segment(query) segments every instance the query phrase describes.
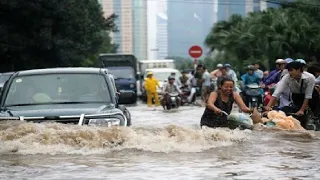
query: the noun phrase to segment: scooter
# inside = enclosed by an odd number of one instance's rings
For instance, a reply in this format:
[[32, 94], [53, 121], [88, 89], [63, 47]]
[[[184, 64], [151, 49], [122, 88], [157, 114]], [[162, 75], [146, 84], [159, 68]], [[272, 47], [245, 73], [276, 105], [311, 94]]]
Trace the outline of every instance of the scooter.
[[180, 88], [182, 92], [183, 95], [181, 101], [181, 105], [193, 103], [195, 103], [196, 99], [196, 87], [193, 87], [189, 88], [188, 86], [184, 86]]
[[263, 102], [264, 106], [268, 106], [267, 105], [269, 102], [271, 98], [275, 88], [274, 85], [268, 85], [270, 86], [266, 86], [264, 89], [265, 93], [264, 94]]
[[170, 98], [169, 97], [169, 102], [165, 102], [167, 103], [165, 105], [167, 110], [173, 109], [174, 108], [178, 109], [179, 105], [177, 102], [178, 97], [179, 99], [179, 94], [177, 93], [170, 93], [168, 94]]
[[212, 92], [217, 90], [217, 80], [211, 80], [210, 85], [210, 92]]
[[250, 98], [246, 98], [249, 100], [248, 104], [249, 108], [254, 108], [259, 106], [259, 98], [263, 97], [261, 95], [261, 87], [257, 84], [248, 84], [247, 86], [246, 84], [245, 95], [249, 97]]

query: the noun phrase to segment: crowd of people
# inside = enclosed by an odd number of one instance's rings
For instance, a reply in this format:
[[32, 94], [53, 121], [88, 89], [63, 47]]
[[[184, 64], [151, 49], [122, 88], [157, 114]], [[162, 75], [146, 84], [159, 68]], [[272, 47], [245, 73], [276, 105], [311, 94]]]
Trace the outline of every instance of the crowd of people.
[[[246, 67], [246, 72], [238, 78], [237, 74], [232, 68], [230, 64], [218, 64], [216, 69], [211, 72], [203, 65], [198, 65], [194, 72], [183, 71], [181, 77], [176, 78], [174, 73], [168, 77], [168, 83], [163, 89], [164, 96], [161, 101], [165, 102], [168, 98], [166, 94], [174, 92], [181, 94], [180, 87], [197, 87], [201, 93], [201, 99], [206, 108], [201, 119], [201, 126], [204, 125], [211, 127], [226, 126], [226, 117], [220, 113], [230, 114], [233, 103], [236, 103], [243, 112], [252, 112], [253, 110], [249, 105], [248, 95], [246, 94], [248, 85], [253, 84], [259, 85], [260, 94], [258, 102], [259, 107], [264, 107], [264, 111], [277, 110], [281, 110], [288, 114], [294, 114], [301, 123], [303, 127], [307, 127], [308, 111], [315, 115], [320, 116], [320, 101], [319, 97], [320, 91], [320, 65], [316, 63], [308, 63], [302, 59], [298, 59], [294, 60], [290, 58], [278, 59], [275, 62], [276, 66], [274, 70], [270, 71], [262, 71], [258, 63], [253, 64]], [[145, 85], [148, 97], [148, 106], [152, 105], [151, 99], [154, 98], [156, 106], [162, 104], [158, 99], [156, 88], [159, 84], [157, 80], [152, 77], [152, 72], [149, 72]], [[274, 89], [267, 101], [263, 101], [266, 89]]]

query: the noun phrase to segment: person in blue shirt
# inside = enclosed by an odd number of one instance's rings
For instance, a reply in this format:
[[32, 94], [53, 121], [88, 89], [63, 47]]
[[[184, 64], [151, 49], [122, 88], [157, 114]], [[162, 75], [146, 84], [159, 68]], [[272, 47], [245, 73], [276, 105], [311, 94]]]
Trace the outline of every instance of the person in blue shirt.
[[281, 75], [287, 64], [287, 61], [285, 60], [281, 60], [276, 62], [277, 64], [277, 68], [273, 71], [277, 71], [271, 76], [270, 75], [264, 80], [264, 84], [267, 86], [271, 85], [272, 84], [276, 84], [280, 81], [281, 77]]
[[[246, 93], [247, 85], [251, 84], [255, 84], [260, 85], [262, 79], [255, 73], [254, 72], [254, 67], [251, 65], [250, 64], [247, 68], [247, 73], [241, 76], [242, 82], [242, 89], [244, 93], [246, 100], [247, 107], [249, 104], [250, 97], [246, 95]], [[261, 95], [258, 100], [259, 102], [257, 103], [261, 104], [262, 102], [262, 97], [263, 91], [261, 87], [260, 91]]]
[[254, 67], [251, 65], [250, 64], [247, 68], [247, 73], [246, 73], [243, 75], [241, 77], [243, 84], [244, 89], [246, 85], [251, 84], [260, 84], [261, 80], [261, 79], [258, 75], [254, 73]]

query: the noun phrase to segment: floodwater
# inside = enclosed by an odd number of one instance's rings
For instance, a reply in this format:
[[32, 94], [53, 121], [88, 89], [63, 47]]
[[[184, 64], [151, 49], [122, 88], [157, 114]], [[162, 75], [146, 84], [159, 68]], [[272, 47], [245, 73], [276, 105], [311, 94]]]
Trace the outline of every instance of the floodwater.
[[203, 129], [199, 129], [199, 120], [205, 108], [191, 106], [181, 107], [178, 111], [164, 112], [161, 108], [149, 109], [143, 104], [129, 107], [133, 120], [133, 126], [129, 128], [104, 128], [56, 124], [44, 124], [1, 122], [0, 127], [0, 180], [11, 179], [93, 179], [152, 179], [157, 180], [172, 179], [191, 180], [204, 179], [320, 179], [320, 134], [315, 132], [296, 132], [265, 130], [251, 130]]

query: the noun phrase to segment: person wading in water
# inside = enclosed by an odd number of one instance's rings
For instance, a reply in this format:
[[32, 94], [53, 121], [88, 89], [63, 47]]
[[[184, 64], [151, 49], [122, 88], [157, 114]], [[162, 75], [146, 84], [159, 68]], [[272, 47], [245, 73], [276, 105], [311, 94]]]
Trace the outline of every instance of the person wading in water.
[[252, 113], [253, 109], [248, 108], [245, 104], [240, 96], [237, 92], [234, 92], [234, 82], [232, 79], [228, 78], [223, 78], [220, 83], [220, 89], [217, 91], [211, 93], [207, 102], [206, 108], [202, 116], [200, 124], [201, 128], [205, 126], [213, 128], [218, 127], [228, 127], [228, 123], [227, 116], [222, 111], [227, 112], [225, 113], [230, 114], [232, 109], [233, 103], [236, 102], [241, 110], [244, 112], [248, 113]]
[[[279, 81], [273, 94], [271, 99], [266, 107], [266, 111], [271, 111], [273, 106], [275, 102], [285, 90], [288, 90], [291, 94], [289, 98], [291, 103], [287, 106], [283, 107], [282, 110], [288, 115], [294, 114], [301, 123], [302, 127], [307, 128], [308, 118], [306, 114], [306, 111], [309, 105], [310, 105], [309, 100], [313, 99], [313, 94], [315, 83], [315, 77], [309, 73], [304, 71], [304, 64], [295, 60], [294, 62], [289, 63], [287, 67], [289, 74], [287, 74]], [[312, 105], [310, 108], [313, 109]]]

